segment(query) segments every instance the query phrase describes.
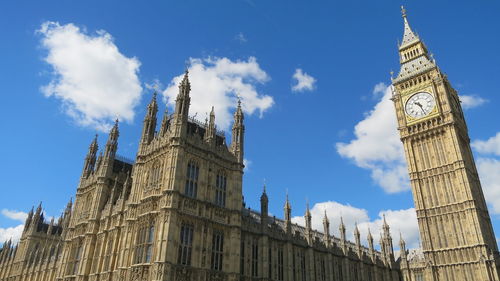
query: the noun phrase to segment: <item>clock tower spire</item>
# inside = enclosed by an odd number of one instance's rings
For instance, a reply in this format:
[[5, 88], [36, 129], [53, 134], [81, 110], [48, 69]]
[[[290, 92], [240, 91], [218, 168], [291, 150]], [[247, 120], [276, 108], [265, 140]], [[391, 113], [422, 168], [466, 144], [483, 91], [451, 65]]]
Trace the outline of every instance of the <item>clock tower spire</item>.
[[457, 92], [453, 88], [445, 75], [440, 70], [424, 44], [409, 26], [406, 11], [402, 6], [404, 25], [404, 33], [402, 41], [398, 46], [401, 67], [399, 73], [392, 81], [394, 93], [393, 97], [400, 136], [403, 143], [416, 210], [425, 261], [424, 280], [445, 281], [478, 280], [499, 280], [498, 270], [499, 262], [498, 248], [472, 153], [466, 124]]

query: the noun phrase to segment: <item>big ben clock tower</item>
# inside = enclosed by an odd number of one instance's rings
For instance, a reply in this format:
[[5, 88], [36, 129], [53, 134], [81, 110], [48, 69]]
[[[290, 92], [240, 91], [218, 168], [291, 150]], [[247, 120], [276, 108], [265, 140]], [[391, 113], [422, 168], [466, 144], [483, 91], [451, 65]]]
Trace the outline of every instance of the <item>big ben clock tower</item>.
[[471, 150], [468, 132], [458, 95], [443, 72], [439, 68], [418, 35], [410, 27], [403, 7], [404, 31], [403, 39], [399, 46], [401, 68], [399, 74], [392, 80], [394, 92], [393, 98], [398, 122], [398, 128], [404, 147], [419, 227], [425, 264], [421, 272], [404, 274], [407, 280], [443, 281], [480, 280], [499, 280], [498, 269], [499, 254], [495, 237]]

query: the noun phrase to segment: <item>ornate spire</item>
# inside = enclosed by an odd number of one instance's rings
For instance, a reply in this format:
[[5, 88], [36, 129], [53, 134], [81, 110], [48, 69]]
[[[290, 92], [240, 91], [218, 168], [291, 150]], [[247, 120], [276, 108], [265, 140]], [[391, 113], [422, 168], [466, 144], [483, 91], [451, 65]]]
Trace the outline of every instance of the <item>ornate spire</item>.
[[187, 121], [189, 112], [190, 100], [190, 96], [189, 94], [191, 89], [188, 74], [188, 70], [186, 69], [184, 76], [182, 80], [179, 85], [179, 92], [177, 96], [174, 114], [174, 136], [178, 137], [186, 135], [187, 130]]
[[94, 170], [96, 161], [96, 157], [98, 149], [98, 143], [97, 138], [98, 140], [98, 135], [96, 134], [93, 140], [89, 146], [89, 149], [87, 154], [85, 158], [84, 167], [83, 171], [82, 176], [85, 177], [89, 176]]
[[106, 145], [104, 156], [106, 158], [114, 158], [115, 154], [116, 154], [118, 142], [119, 132], [118, 125], [119, 121], [117, 118], [114, 125], [110, 131]]
[[345, 234], [346, 230], [345, 225], [343, 221], [343, 217], [341, 215], [340, 220], [339, 229], [341, 236], [343, 236], [345, 239]]
[[143, 122], [144, 122], [143, 127], [142, 135], [141, 139], [141, 143], [146, 144], [148, 144], [153, 140], [156, 128], [157, 118], [158, 105], [157, 104], [157, 94], [156, 90], [153, 94], [151, 101], [148, 105], [147, 108], [147, 112]]
[[306, 211], [304, 217], [305, 217], [306, 229], [311, 230], [312, 227], [311, 222], [312, 217], [310, 211], [309, 205], [309, 201], [307, 199], [306, 204]]
[[324, 211], [323, 223], [324, 231], [324, 239], [327, 245], [329, 245], [330, 241], [330, 232], [329, 225], [330, 227], [329, 218], [328, 220], [326, 209]]
[[166, 108], [164, 113], [160, 129], [159, 134], [160, 136], [164, 136], [167, 132], [169, 127], [169, 122], [170, 124], [168, 113], [168, 108]]
[[285, 219], [285, 221], [290, 222], [291, 222], [291, 209], [292, 211], [291, 205], [289, 201], [288, 195], [288, 191], [287, 190], [285, 203], [284, 208], [285, 215], [284, 213]]
[[269, 203], [268, 197], [266, 193], [266, 186], [264, 183], [263, 187], [263, 191], [262, 194], [260, 198], [261, 208], [261, 216], [265, 218], [266, 217], [268, 216], [268, 201]]
[[208, 123], [208, 127], [207, 127], [205, 132], [204, 139], [207, 142], [211, 142], [215, 140], [216, 131], [215, 118], [214, 106], [212, 106]]
[[407, 19], [406, 10], [403, 6], [401, 6], [402, 16], [404, 20], [404, 33], [400, 48], [401, 49], [411, 44], [420, 40], [418, 36], [412, 30]]
[[234, 114], [234, 120], [232, 130], [231, 152], [237, 157], [239, 163], [243, 163], [243, 159], [244, 149], [243, 145], [244, 143], [244, 135], [245, 127], [243, 122], [244, 116], [241, 105], [241, 100], [242, 99], [238, 98], [238, 103], [237, 108]]

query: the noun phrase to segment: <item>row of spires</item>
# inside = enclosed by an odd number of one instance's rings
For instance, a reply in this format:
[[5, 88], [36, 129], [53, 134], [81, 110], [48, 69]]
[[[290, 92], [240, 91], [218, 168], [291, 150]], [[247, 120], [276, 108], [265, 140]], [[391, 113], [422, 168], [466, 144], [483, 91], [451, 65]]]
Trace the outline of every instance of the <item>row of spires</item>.
[[[387, 257], [393, 256], [393, 249], [392, 238], [390, 232], [390, 228], [386, 220], [385, 214], [383, 216], [382, 231], [380, 237], [380, 245], [382, 253], [387, 254]], [[284, 207], [284, 217], [286, 225], [287, 234], [291, 232], [292, 218], [291, 211], [292, 209], [287, 192]], [[262, 194], [260, 199], [261, 205], [261, 221], [264, 222], [268, 216], [268, 206], [269, 200], [266, 191], [266, 186], [264, 185]], [[305, 221], [305, 226], [309, 242], [312, 243], [312, 217], [308, 201], [306, 204], [306, 210], [304, 215]], [[323, 220], [323, 233], [325, 242], [329, 245], [331, 241], [330, 230], [330, 223], [325, 209]], [[346, 242], [346, 227], [341, 215], [340, 220], [339, 229], [341, 241]], [[357, 223], [355, 223], [354, 234], [355, 241], [360, 250], [361, 241], [360, 236], [360, 232]], [[373, 241], [374, 242], [370, 229], [368, 228], [367, 240], [370, 248], [372, 251], [374, 247]], [[406, 253], [406, 244], [400, 232], [400, 247], [402, 255]]]
[[[38, 231], [38, 226], [44, 223], [44, 216], [42, 210], [42, 204], [41, 201], [35, 212], [33, 206], [28, 215], [25, 222], [23, 233], [25, 233], [29, 231], [36, 232]], [[71, 216], [72, 206], [72, 199], [70, 199], [61, 215], [58, 220], [56, 224], [53, 217], [48, 225], [47, 234], [51, 234], [54, 227], [58, 227], [65, 228], [68, 226], [69, 220]]]

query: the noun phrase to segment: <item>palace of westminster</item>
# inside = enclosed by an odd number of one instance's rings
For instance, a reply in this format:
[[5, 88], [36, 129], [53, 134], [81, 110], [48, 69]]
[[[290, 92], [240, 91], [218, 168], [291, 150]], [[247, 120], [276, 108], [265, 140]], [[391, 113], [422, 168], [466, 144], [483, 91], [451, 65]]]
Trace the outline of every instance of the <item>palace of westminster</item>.
[[407, 250], [403, 238], [399, 240], [400, 255], [395, 255], [389, 225], [384, 221], [378, 249], [368, 232], [368, 246], [361, 245], [360, 232], [355, 228], [353, 242], [346, 240], [346, 228], [342, 221], [339, 226], [339, 237], [332, 236], [329, 221], [325, 213], [322, 232], [312, 229], [309, 208], [305, 214], [305, 227], [292, 223], [291, 204], [286, 199], [283, 220], [268, 214], [268, 198], [264, 189], [260, 199], [260, 212], [246, 208], [242, 199], [242, 186], [245, 125], [240, 101], [235, 111], [230, 144], [226, 143], [225, 134], [216, 129], [213, 109], [207, 122], [200, 122], [189, 116], [190, 84], [187, 71], [180, 84], [174, 112], [163, 116], [159, 129], [156, 128], [158, 107], [155, 94], [148, 106], [135, 163], [117, 156], [119, 131], [117, 122], [113, 127], [103, 150], [98, 156], [97, 138], [93, 140], [86, 156], [74, 203], [69, 203], [58, 221], [45, 222], [41, 206], [29, 213], [19, 243], [5, 242], [0, 250], [0, 281], [162, 281], [257, 281], [400, 281], [499, 281], [500, 258], [495, 237], [469, 143], [468, 131], [457, 92], [429, 54], [426, 46], [410, 27], [403, 8], [404, 36], [399, 46], [401, 68], [399, 74], [392, 78], [393, 96], [400, 136], [404, 147], [422, 244], [420, 249]]

